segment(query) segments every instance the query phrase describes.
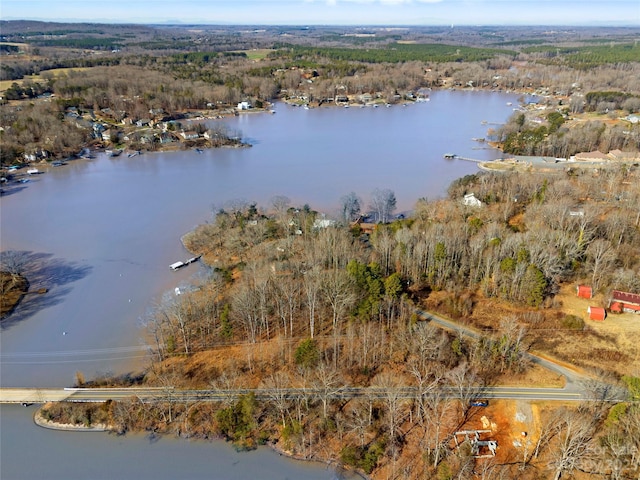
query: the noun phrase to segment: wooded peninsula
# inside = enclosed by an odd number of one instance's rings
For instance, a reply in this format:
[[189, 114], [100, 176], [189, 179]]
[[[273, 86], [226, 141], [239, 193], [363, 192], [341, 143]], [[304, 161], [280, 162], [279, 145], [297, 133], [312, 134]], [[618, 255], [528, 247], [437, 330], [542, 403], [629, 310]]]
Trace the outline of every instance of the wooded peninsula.
[[[78, 371], [77, 386], [155, 386], [167, 393], [160, 402], [134, 398], [97, 405], [62, 403], [48, 405], [39, 412], [44, 421], [109, 425], [114, 432], [138, 431], [201, 438], [224, 437], [243, 450], [266, 444], [295, 457], [332, 463], [375, 478], [495, 479], [500, 478], [637, 478], [640, 467], [640, 409], [639, 322], [633, 300], [640, 292], [640, 185], [637, 155], [640, 150], [640, 52], [637, 29], [435, 28], [384, 29], [264, 27], [157, 27], [1, 22], [3, 103], [0, 107], [1, 161], [9, 183], [9, 167], [68, 158], [87, 148], [143, 150], [222, 146], [239, 141], [237, 133], [199, 127], [198, 119], [268, 110], [272, 101], [281, 100], [311, 108], [412, 102], [427, 98], [431, 88], [511, 90], [536, 99], [522, 105], [507, 124], [491, 132], [489, 139], [509, 154], [565, 158], [594, 150], [609, 156], [606, 168], [564, 168], [541, 172], [482, 172], [454, 181], [443, 200], [418, 199], [410, 215], [397, 215], [394, 191], [375, 190], [367, 206], [355, 191], [341, 198], [341, 218], [326, 219], [309, 205], [295, 205], [285, 196], [275, 196], [269, 205], [233, 201], [214, 210], [212, 220], [183, 237], [185, 247], [206, 264], [207, 276], [189, 288], [170, 294], [143, 320], [151, 349], [148, 369], [132, 376], [87, 379]], [[564, 387], [570, 380], [535, 363], [530, 352], [575, 371], [572, 380], [590, 401], [484, 399], [476, 392], [494, 387]], [[182, 389], [247, 392], [218, 402], [186, 401], [170, 393]], [[21, 260], [3, 251], [1, 268], [19, 279]], [[466, 329], [467, 335], [429, 320], [429, 312]], [[594, 321], [587, 309], [607, 310], [607, 321]], [[362, 388], [363, 395], [343, 395], [349, 388]], [[258, 400], [253, 391], [271, 392]]]

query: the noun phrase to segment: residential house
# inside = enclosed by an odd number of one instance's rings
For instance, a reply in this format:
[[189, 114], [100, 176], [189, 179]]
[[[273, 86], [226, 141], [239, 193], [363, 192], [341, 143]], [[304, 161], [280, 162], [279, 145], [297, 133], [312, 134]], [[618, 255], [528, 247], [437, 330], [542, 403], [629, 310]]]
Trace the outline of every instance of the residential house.
[[175, 140], [173, 136], [169, 133], [168, 132], [164, 132], [159, 135], [159, 140], [161, 145], [169, 144], [174, 142]]
[[369, 93], [365, 93], [359, 96], [359, 98], [360, 102], [365, 103], [365, 104], [371, 102], [373, 99], [372, 95]]
[[474, 193], [469, 193], [464, 195], [463, 202], [465, 206], [477, 207], [481, 207], [484, 205], [483, 204], [480, 200], [475, 197]]
[[604, 161], [609, 160], [609, 157], [605, 154], [597, 150], [592, 152], [585, 152], [577, 153], [574, 157], [576, 161]]
[[640, 313], [640, 295], [622, 291], [614, 290], [612, 292], [609, 304], [611, 311], [618, 313], [626, 312], [629, 313]]
[[313, 226], [314, 229], [323, 229], [335, 226], [336, 224], [335, 220], [323, 218], [319, 218], [314, 221]]
[[186, 140], [194, 140], [199, 138], [199, 134], [197, 132], [193, 131], [183, 131], [179, 134]]
[[252, 108], [252, 105], [247, 101], [243, 101], [238, 103], [237, 108], [239, 110], [248, 110]]
[[636, 152], [625, 152], [618, 149], [614, 149], [609, 152], [608, 156], [614, 160], [619, 161], [636, 161], [640, 159], [640, 155]]

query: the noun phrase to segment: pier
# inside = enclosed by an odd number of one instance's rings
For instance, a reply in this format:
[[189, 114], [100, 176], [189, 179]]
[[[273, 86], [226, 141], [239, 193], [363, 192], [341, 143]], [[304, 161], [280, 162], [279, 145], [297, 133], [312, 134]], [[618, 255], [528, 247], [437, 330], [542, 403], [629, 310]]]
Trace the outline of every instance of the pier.
[[188, 265], [197, 261], [201, 258], [202, 254], [188, 259], [184, 261], [180, 261], [173, 263], [169, 266], [172, 270], [177, 270]]
[[474, 158], [464, 157], [456, 154], [448, 153], [447, 153], [442, 156], [446, 159], [455, 159], [474, 162], [477, 163], [481, 163], [486, 161], [487, 160], [473, 159]]

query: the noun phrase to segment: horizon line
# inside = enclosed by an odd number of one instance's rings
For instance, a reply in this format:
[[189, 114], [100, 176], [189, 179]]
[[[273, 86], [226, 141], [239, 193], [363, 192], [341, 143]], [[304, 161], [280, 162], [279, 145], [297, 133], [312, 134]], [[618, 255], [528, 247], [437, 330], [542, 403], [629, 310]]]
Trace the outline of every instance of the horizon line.
[[21, 22], [60, 23], [115, 25], [175, 26], [224, 26], [267, 27], [344, 27], [377, 28], [389, 27], [402, 28], [429, 27], [445, 27], [453, 29], [457, 27], [560, 27], [581, 27], [585, 28], [594, 27], [598, 28], [607, 27], [640, 28], [640, 23], [629, 23], [617, 20], [605, 20], [600, 22], [578, 23], [511, 23], [507, 22], [497, 23], [465, 23], [453, 24], [449, 22], [423, 23], [302, 23], [295, 22], [273, 23], [254, 23], [214, 21], [207, 22], [197, 21], [192, 22], [184, 20], [150, 20], [130, 21], [108, 20], [72, 19], [55, 19], [11, 18], [0, 19], [0, 22]]

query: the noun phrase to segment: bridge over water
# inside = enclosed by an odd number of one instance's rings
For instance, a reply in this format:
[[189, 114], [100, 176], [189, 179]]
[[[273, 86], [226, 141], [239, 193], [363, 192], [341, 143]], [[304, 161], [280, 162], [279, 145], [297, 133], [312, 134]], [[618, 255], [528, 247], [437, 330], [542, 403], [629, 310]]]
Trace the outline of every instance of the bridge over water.
[[144, 402], [164, 401], [179, 402], [216, 402], [232, 400], [252, 392], [258, 400], [282, 399], [291, 400], [299, 399], [324, 398], [336, 400], [346, 400], [355, 398], [382, 399], [393, 397], [400, 399], [416, 399], [422, 396], [439, 395], [443, 398], [478, 399], [522, 399], [537, 400], [582, 401], [588, 399], [583, 393], [556, 388], [492, 387], [459, 387], [449, 386], [428, 390], [421, 390], [417, 387], [411, 386], [396, 387], [392, 388], [334, 386], [327, 388], [236, 389], [228, 390], [209, 389], [205, 390], [185, 390], [168, 387], [152, 388], [131, 387], [125, 388], [0, 388], [0, 403], [21, 403], [26, 404], [67, 401], [72, 402], [104, 402], [108, 400], [118, 400], [137, 399]]

